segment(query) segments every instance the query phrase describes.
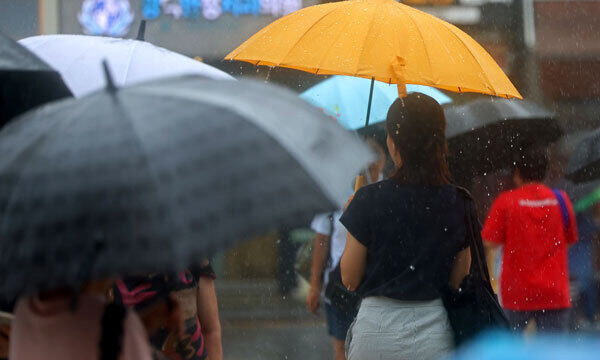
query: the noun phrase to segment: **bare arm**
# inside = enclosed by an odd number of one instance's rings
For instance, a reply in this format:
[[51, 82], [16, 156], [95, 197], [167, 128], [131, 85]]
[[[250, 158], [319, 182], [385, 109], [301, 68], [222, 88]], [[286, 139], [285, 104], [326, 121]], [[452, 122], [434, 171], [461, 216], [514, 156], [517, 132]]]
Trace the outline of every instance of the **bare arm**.
[[489, 275], [490, 273], [490, 281], [495, 292], [497, 292], [498, 287], [497, 280], [495, 277], [496, 271], [496, 256], [499, 249], [503, 246], [502, 244], [486, 241], [484, 241], [485, 254]]
[[353, 291], [357, 289], [364, 275], [366, 264], [367, 248], [349, 233], [348, 234], [345, 247], [340, 264], [342, 281], [348, 290]]
[[197, 306], [198, 312], [198, 317], [200, 322], [206, 345], [206, 351], [210, 360], [223, 360], [223, 355], [221, 337], [221, 326], [219, 318], [217, 299], [213, 279], [201, 276], [198, 282]]
[[312, 261], [310, 280], [310, 290], [306, 300], [308, 308], [312, 313], [316, 314], [320, 304], [320, 294], [322, 286], [322, 276], [326, 261], [329, 255], [330, 243], [330, 237], [323, 234], [317, 233], [314, 238]]
[[470, 246], [458, 252], [454, 261], [450, 276], [449, 284], [452, 288], [457, 289], [459, 288], [465, 276], [470, 272], [471, 261]]

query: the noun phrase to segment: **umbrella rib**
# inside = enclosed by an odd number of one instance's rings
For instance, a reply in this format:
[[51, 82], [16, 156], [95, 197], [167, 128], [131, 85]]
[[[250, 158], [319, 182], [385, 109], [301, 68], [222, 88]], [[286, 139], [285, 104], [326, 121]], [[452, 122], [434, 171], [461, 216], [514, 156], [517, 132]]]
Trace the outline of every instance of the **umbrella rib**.
[[[135, 142], [140, 150], [140, 151], [147, 166], [148, 171], [154, 182], [156, 190], [157, 198], [160, 199], [165, 197], [164, 192], [159, 191], [160, 185], [159, 177], [157, 175], [145, 150], [144, 142], [140, 140], [140, 136], [135, 123], [135, 118], [127, 111], [127, 117], [130, 121], [126, 121], [136, 140]], [[188, 228], [182, 220], [180, 208], [176, 206], [168, 206], [173, 210], [168, 212], [171, 222], [174, 226], [178, 226], [186, 232], [188, 232]], [[178, 246], [174, 251], [178, 252], [179, 248]], [[177, 253], [177, 257], [182, 255]], [[177, 213], [177, 217], [173, 215]], [[125, 110], [121, 107], [122, 111]], [[121, 104], [117, 104], [118, 107]]]
[[357, 67], [355, 70], [355, 76], [358, 72], [358, 66], [361, 62], [362, 55], [363, 55], [366, 42], [365, 40], [368, 38], [373, 26], [374, 21], [375, 17], [377, 14], [377, 10], [378, 6], [376, 6], [375, 9], [373, 16], [371, 18], [368, 30], [366, 33], [364, 40], [362, 41], [360, 53], [357, 65]]
[[134, 43], [129, 52], [129, 56], [126, 69], [124, 74], [123, 83], [125, 84], [128, 78], [129, 72], [131, 65], [133, 57], [133, 52], [135, 51], [139, 44], [135, 43]]
[[[479, 66], [481, 68], [482, 72], [494, 95], [498, 95], [498, 94], [495, 88], [494, 88], [483, 67], [468, 45], [456, 34], [452, 28], [448, 26], [449, 25], [442, 21], [442, 25], [446, 27], [453, 36], [465, 47], [468, 51], [467, 51]], [[482, 50], [487, 53], [485, 49]]]
[[433, 75], [432, 73], [433, 67], [432, 67], [430, 55], [422, 32], [417, 23], [412, 17], [408, 11], [401, 5], [401, 6], [397, 7], [402, 9], [401, 11], [409, 18], [414, 25], [421, 38], [422, 43], [426, 54], [429, 67], [429, 73]]
[[[296, 40], [285, 55], [282, 60], [285, 60], [289, 55], [293, 49], [297, 46], [299, 42], [303, 40], [304, 38], [309, 32], [312, 29], [320, 22], [326, 17], [330, 15], [333, 12], [337, 10], [337, 9], [332, 7], [332, 9], [331, 10], [327, 12], [316, 21], [311, 24], [307, 30], [303, 32], [301, 36]], [[281, 66], [286, 61], [280, 61], [277, 65], [277, 66]], [[313, 71], [315, 70], [311, 70], [309, 71]], [[259, 62], [261, 61], [260, 59]]]
[[[323, 60], [328, 56], [332, 49], [332, 46], [330, 46], [326, 51], [322, 58], [319, 62], [319, 67]], [[336, 37], [334, 42], [333, 43], [333, 44], [337, 43], [337, 40], [343, 35], [345, 35], [343, 31], [340, 31]], [[348, 21], [344, 26], [344, 30], [345, 29], [350, 25], [352, 25], [352, 21]], [[356, 74], [356, 71], [354, 71], [354, 74]]]

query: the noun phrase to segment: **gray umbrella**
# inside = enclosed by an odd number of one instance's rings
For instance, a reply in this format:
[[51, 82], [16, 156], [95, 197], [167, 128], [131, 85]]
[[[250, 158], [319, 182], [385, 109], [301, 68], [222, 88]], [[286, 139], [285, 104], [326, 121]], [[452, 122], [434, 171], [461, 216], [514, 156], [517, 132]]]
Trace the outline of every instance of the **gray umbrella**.
[[574, 151], [569, 160], [566, 177], [576, 183], [587, 182], [600, 179], [600, 128], [582, 139], [576, 146]]
[[27, 114], [0, 131], [0, 248], [0, 293], [7, 295], [20, 294], [63, 286], [78, 286], [85, 280], [104, 276], [176, 271], [243, 239], [280, 225], [295, 225], [307, 221], [314, 213], [336, 209], [346, 201], [347, 182], [372, 160], [372, 153], [362, 142], [288, 90], [251, 81], [236, 82], [207, 80], [187, 75], [120, 89], [109, 88], [78, 100], [62, 100]]
[[44, 103], [72, 96], [70, 91], [62, 80], [60, 74], [28, 50], [10, 38], [0, 34], [0, 127], [13, 118], [26, 111]]
[[446, 133], [449, 149], [449, 163], [454, 176], [467, 178], [495, 170], [509, 167], [512, 163], [515, 151], [524, 146], [532, 144], [547, 144], [557, 140], [562, 135], [562, 131], [553, 114], [537, 105], [527, 101], [485, 98], [472, 101], [464, 105], [447, 107], [445, 111], [447, 122], [447, 129]]

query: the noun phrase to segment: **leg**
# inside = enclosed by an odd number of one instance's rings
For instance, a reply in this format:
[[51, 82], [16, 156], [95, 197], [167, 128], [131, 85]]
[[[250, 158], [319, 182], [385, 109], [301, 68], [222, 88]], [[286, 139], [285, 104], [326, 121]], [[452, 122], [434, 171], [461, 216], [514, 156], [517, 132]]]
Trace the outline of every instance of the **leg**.
[[334, 358], [336, 360], [346, 360], [345, 353], [345, 341], [334, 338], [333, 338]]
[[539, 310], [534, 312], [534, 317], [536, 321], [538, 328], [540, 332], [565, 332], [568, 330], [569, 322], [570, 309], [566, 309], [544, 310]]
[[354, 318], [353, 316], [349, 316], [342, 311], [331, 304], [325, 303], [325, 307], [328, 329], [329, 334], [332, 338], [335, 357], [333, 358], [336, 360], [345, 360], [345, 345], [346, 335], [351, 324]]
[[525, 311], [516, 311], [512, 310], [504, 309], [506, 315], [510, 323], [511, 327], [513, 331], [518, 333], [522, 333], [527, 326], [532, 316], [531, 312]]

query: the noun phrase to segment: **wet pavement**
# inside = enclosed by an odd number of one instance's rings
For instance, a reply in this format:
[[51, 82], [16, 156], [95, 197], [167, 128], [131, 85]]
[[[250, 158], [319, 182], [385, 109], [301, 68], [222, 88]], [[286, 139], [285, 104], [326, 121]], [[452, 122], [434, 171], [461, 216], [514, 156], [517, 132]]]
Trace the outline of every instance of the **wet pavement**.
[[275, 282], [271, 281], [216, 281], [222, 327], [224, 355], [224, 360], [278, 360], [333, 359], [333, 353], [330, 340], [327, 334], [324, 315], [315, 316], [307, 311], [303, 301], [304, 296], [302, 291], [290, 296], [281, 296]]
[[260, 321], [252, 323], [223, 323], [223, 344], [225, 360], [280, 360], [333, 359], [333, 353], [324, 322], [308, 322], [286, 321], [282, 322]]

